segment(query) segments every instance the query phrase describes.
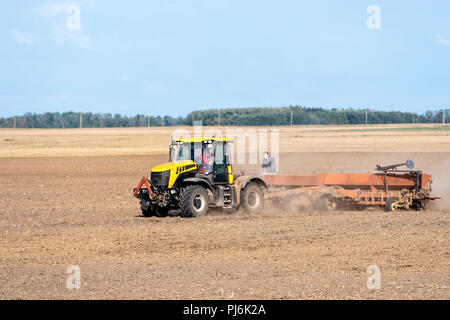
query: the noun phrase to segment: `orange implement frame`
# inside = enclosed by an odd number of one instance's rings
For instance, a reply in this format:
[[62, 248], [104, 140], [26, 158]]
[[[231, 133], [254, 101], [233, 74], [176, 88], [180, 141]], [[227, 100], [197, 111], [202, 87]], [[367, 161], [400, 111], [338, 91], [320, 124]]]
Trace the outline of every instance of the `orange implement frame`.
[[416, 206], [422, 201], [426, 199], [434, 200], [437, 197], [431, 197], [431, 175], [422, 173], [421, 171], [399, 171], [395, 172], [373, 173], [335, 173], [312, 175], [266, 175], [262, 177], [272, 191], [266, 195], [268, 199], [282, 199], [286, 197], [291, 197], [291, 202], [300, 205], [316, 201], [325, 194], [327, 194], [335, 199], [342, 200], [359, 205], [385, 205], [388, 198], [393, 197], [399, 199], [401, 205], [408, 209], [411, 206]]
[[[410, 188], [415, 187], [416, 183], [415, 179], [416, 175], [412, 174], [403, 174], [399, 175], [390, 173], [385, 175], [381, 174], [342, 173], [331, 173], [329, 174], [307, 175], [267, 175], [263, 177], [268, 185], [277, 186], [293, 186], [297, 187], [316, 186], [338, 186], [355, 188], [372, 189], [371, 187], [378, 189], [387, 185], [390, 187], [399, 188]], [[422, 174], [422, 185], [427, 187], [432, 176], [428, 174]]]
[[134, 195], [137, 199], [140, 189], [141, 191], [142, 186], [145, 185], [149, 193], [150, 199], [152, 199], [156, 198], [156, 196], [153, 192], [151, 188], [150, 184], [147, 178], [145, 177], [143, 177], [139, 183], [137, 188], [135, 190]]

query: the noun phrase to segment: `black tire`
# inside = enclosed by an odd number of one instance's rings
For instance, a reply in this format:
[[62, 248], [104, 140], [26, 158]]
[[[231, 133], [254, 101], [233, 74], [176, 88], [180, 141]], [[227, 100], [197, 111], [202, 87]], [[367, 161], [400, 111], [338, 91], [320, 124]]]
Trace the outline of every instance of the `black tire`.
[[166, 217], [168, 214], [168, 208], [162, 207], [152, 207], [148, 209], [145, 209], [141, 208], [142, 214], [143, 216], [148, 217], [156, 216], [157, 217]]
[[317, 203], [317, 209], [321, 210], [322, 211], [332, 211], [336, 210], [337, 206], [337, 204], [336, 199], [330, 194], [328, 193], [321, 195]]
[[145, 217], [152, 217], [154, 213], [152, 210], [140, 210], [142, 211], [142, 215]]
[[145, 203], [144, 205], [142, 200], [141, 202], [140, 200], [140, 204], [142, 215], [146, 217], [151, 217], [155, 214], [154, 213], [153, 207], [149, 206], [148, 207]]
[[141, 189], [143, 190], [139, 191], [143, 193], [139, 195], [140, 203], [139, 201], [141, 210], [143, 216], [148, 217], [152, 217], [154, 214], [154, 210], [152, 206], [150, 204], [150, 199], [148, 193], [149, 192], [145, 189]]
[[203, 186], [199, 185], [190, 185], [185, 187], [180, 190], [179, 204], [181, 217], [197, 217], [206, 215], [208, 213], [209, 205], [209, 198], [207, 190]]
[[395, 203], [398, 202], [399, 199], [396, 197], [390, 197], [386, 199], [385, 208], [385, 210], [389, 212], [394, 212], [398, 210], [395, 207]]
[[262, 210], [264, 201], [264, 194], [261, 188], [255, 183], [248, 183], [246, 187], [241, 191], [240, 202], [241, 202], [240, 206], [245, 213], [253, 214], [257, 214]]
[[155, 212], [155, 216], [160, 217], [167, 217], [168, 215], [168, 211], [169, 211], [167, 207], [157, 207], [155, 211], [153, 212]]

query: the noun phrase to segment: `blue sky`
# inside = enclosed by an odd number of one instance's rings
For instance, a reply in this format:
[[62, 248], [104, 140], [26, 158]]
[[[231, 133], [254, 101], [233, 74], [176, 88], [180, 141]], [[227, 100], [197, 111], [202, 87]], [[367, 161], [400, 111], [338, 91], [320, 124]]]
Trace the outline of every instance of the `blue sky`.
[[[450, 2], [442, 0], [428, 1], [331, 0], [305, 1], [148, 0], [144, 1], [82, 0], [76, 1], [22, 0], [2, 2], [0, 12], [0, 116], [20, 115], [26, 112], [67, 111], [106, 112], [126, 114], [183, 115], [197, 109], [235, 107], [303, 105], [308, 107], [369, 108], [379, 110], [397, 110], [419, 112], [450, 107]], [[369, 29], [365, 23], [371, 15], [365, 11], [371, 5], [379, 6], [381, 12], [380, 29]], [[80, 7], [80, 29], [69, 29], [67, 22], [73, 15], [66, 9], [72, 5]]]

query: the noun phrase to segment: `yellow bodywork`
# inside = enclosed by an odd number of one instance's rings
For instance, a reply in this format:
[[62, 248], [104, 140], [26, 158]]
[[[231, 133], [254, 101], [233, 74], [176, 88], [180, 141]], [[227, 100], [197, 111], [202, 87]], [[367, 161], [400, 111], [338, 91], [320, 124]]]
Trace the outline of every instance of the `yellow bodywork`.
[[169, 181], [168, 188], [172, 188], [177, 179], [180, 174], [197, 169], [197, 167], [194, 161], [190, 160], [179, 160], [181, 161], [176, 161], [163, 164], [157, 166], [152, 169], [152, 172], [162, 172], [170, 170], [170, 176]]
[[233, 176], [232, 169], [231, 165], [228, 165], [228, 172], [229, 184], [233, 184], [234, 177]]
[[233, 140], [233, 138], [220, 137], [195, 137], [197, 138], [192, 138], [180, 139], [176, 140], [176, 142], [191, 143], [199, 142], [212, 141], [223, 141], [232, 142]]

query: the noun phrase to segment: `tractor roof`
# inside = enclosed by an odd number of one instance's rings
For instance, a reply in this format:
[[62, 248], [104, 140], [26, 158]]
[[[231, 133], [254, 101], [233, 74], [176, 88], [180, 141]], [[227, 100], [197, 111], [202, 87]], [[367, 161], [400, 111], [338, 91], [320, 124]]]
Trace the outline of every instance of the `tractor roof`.
[[233, 138], [221, 137], [193, 137], [195, 138], [191, 138], [177, 139], [176, 142], [191, 143], [199, 142], [218, 141], [223, 141], [232, 142], [233, 140]]

